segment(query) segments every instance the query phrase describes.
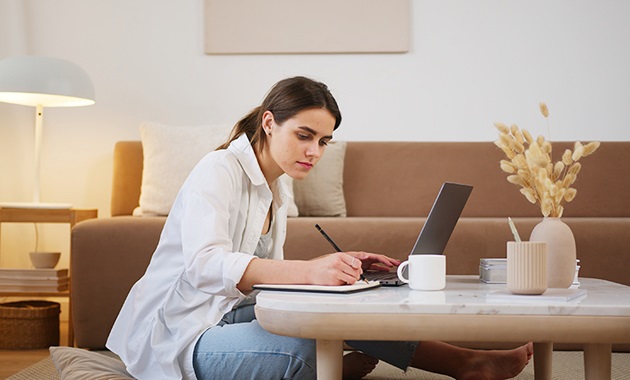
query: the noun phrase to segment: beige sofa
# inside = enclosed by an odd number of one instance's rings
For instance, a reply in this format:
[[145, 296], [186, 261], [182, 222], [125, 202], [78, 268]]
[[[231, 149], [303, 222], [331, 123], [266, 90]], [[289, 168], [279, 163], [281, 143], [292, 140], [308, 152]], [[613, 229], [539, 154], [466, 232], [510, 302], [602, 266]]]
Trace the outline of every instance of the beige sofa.
[[[318, 222], [343, 249], [379, 252], [403, 259], [410, 250], [442, 182], [449, 181], [475, 185], [472, 194], [445, 252], [448, 274], [478, 274], [479, 259], [486, 257], [505, 257], [506, 241], [513, 239], [506, 218], [512, 216], [522, 237], [528, 238], [533, 226], [542, 220], [538, 207], [527, 202], [515, 186], [508, 183], [498, 164], [504, 154], [490, 142], [347, 142], [343, 167], [343, 190], [347, 217], [295, 217], [289, 219], [285, 255], [289, 259], [307, 259], [332, 250], [313, 226]], [[72, 301], [76, 343], [78, 347], [103, 349], [109, 331], [130, 287], [143, 273], [157, 244], [165, 217], [136, 217], [131, 214], [139, 203], [143, 169], [143, 149], [140, 141], [119, 142], [115, 149], [111, 217], [80, 222], [72, 231]], [[581, 263], [580, 276], [601, 278], [630, 285], [630, 272], [626, 269], [630, 258], [630, 203], [628, 197], [630, 186], [630, 142], [604, 142], [595, 154], [585, 159], [576, 184], [578, 194], [574, 201], [568, 204], [563, 219], [573, 230]], [[572, 144], [554, 142], [554, 151], [561, 152]]]

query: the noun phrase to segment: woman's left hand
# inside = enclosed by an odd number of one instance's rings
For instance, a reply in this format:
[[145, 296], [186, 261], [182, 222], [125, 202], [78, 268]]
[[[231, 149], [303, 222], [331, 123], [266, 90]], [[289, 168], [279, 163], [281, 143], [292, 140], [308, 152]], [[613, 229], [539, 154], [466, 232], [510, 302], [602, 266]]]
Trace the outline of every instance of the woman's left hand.
[[387, 271], [392, 267], [400, 265], [401, 261], [384, 255], [359, 251], [350, 251], [345, 253], [360, 260], [362, 264], [362, 268], [364, 271], [369, 270], [374, 270]]

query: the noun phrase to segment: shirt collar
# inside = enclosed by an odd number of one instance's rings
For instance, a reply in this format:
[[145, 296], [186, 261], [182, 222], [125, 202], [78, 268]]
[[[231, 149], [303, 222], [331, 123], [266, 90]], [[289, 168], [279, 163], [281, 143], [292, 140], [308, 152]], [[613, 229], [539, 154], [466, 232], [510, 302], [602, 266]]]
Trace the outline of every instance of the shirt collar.
[[235, 154], [239, 162], [247, 175], [250, 179], [253, 185], [259, 186], [265, 184], [266, 180], [259, 165], [253, 148], [246, 134], [244, 133], [229, 145], [228, 150]]
[[[269, 188], [261, 169], [252, 146], [246, 134], [244, 132], [242, 135], [229, 144], [228, 150], [234, 153], [242, 167], [254, 186], [266, 185]], [[272, 193], [274, 194], [274, 198], [279, 195], [282, 204], [293, 198], [288, 188], [278, 179], [273, 187]]]

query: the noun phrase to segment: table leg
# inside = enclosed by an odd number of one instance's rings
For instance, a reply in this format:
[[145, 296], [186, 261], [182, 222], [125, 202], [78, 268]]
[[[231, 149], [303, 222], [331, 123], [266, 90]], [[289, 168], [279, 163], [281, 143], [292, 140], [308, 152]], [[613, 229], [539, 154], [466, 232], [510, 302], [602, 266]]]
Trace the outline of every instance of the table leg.
[[320, 379], [328, 379], [332, 380], [337, 379], [342, 379], [343, 353], [343, 340], [326, 340], [318, 339], [316, 342], [317, 378]]
[[534, 372], [536, 380], [552, 380], [552, 370], [553, 348], [553, 343], [546, 342], [548, 343], [534, 343]]
[[611, 356], [612, 344], [585, 344], [584, 349], [584, 360], [585, 380], [598, 380], [602, 379], [611, 380]]

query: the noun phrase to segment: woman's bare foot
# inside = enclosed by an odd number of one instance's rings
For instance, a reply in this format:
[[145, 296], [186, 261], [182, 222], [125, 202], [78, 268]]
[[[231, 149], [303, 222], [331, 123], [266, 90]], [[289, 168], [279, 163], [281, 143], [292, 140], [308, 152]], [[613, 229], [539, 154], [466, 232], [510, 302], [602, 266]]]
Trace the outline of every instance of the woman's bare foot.
[[457, 371], [455, 378], [458, 380], [500, 380], [512, 378], [519, 374], [528, 363], [533, 354], [533, 345], [531, 342], [520, 347], [511, 350], [489, 351], [475, 351], [471, 354], [467, 364], [460, 367]]
[[348, 380], [356, 380], [361, 379], [374, 370], [379, 360], [360, 352], [354, 351], [344, 356], [343, 361], [343, 379]]

